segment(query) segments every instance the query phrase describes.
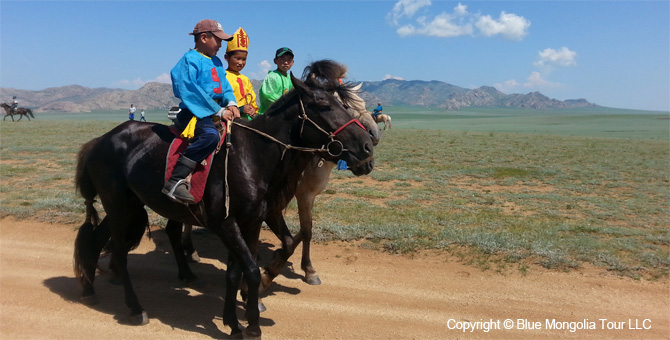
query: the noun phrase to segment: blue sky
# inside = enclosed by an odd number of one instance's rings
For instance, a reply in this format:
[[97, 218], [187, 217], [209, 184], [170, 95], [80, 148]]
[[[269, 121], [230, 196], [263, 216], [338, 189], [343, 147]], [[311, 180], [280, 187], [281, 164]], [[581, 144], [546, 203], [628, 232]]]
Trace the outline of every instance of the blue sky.
[[271, 67], [274, 50], [285, 45], [296, 53], [294, 72], [300, 76], [304, 67], [312, 61], [329, 58], [348, 65], [350, 80], [377, 81], [390, 78], [409, 80], [437, 80], [464, 87], [494, 86], [506, 93], [525, 93], [536, 91], [560, 100], [583, 98], [605, 107], [670, 111], [670, 1], [444, 1], [422, 0], [370, 1], [21, 1], [1, 0], [0, 5], [0, 87], [34, 90], [74, 84], [86, 86], [136, 89], [150, 81], [169, 82], [169, 71], [194, 42], [188, 34], [201, 18], [215, 19], [231, 34], [241, 25], [250, 36], [250, 53], [244, 73], [254, 79], [262, 79]]

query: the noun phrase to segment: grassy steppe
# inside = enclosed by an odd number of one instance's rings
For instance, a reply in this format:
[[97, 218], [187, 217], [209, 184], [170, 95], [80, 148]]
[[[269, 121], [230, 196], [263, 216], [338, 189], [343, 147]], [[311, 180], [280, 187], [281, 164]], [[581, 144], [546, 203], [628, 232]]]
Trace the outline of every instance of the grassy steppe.
[[[386, 131], [376, 151], [377, 167], [369, 176], [355, 177], [349, 172], [335, 171], [327, 191], [316, 199], [315, 236], [320, 241], [335, 240], [355, 241], [359, 246], [397, 253], [411, 253], [426, 249], [441, 251], [447, 256], [456, 256], [482, 269], [526, 271], [537, 265], [561, 271], [591, 265], [619, 275], [650, 279], [667, 277], [670, 266], [669, 200], [670, 194], [669, 114], [606, 109], [590, 110], [538, 111], [479, 109], [447, 113], [436, 110], [409, 108], [386, 108], [393, 117], [394, 129]], [[73, 176], [77, 152], [82, 143], [107, 131], [125, 119], [125, 111], [102, 111], [88, 114], [38, 114], [37, 121], [0, 122], [0, 217], [11, 216], [63, 223], [82, 223], [84, 202], [74, 193]], [[293, 201], [286, 210], [290, 228], [297, 229], [296, 205]], [[150, 121], [168, 122], [164, 112], [146, 112]], [[153, 213], [151, 223], [161, 225], [164, 221]]]

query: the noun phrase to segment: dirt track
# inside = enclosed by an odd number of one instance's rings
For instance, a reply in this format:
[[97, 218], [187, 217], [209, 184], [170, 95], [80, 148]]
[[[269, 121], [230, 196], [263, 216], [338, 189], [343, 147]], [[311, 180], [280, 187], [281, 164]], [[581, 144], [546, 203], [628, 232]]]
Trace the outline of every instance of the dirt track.
[[[304, 283], [295, 257], [297, 273], [287, 268], [263, 299], [269, 310], [262, 314], [263, 339], [439, 339], [472, 338], [516, 339], [523, 338], [625, 338], [670, 339], [670, 287], [667, 282], [641, 282], [602, 275], [593, 269], [570, 273], [560, 273], [534, 269], [527, 276], [495, 274], [449, 261], [443, 256], [423, 254], [410, 257], [389, 255], [341, 243], [313, 246], [313, 260], [323, 282], [321, 286], [310, 286]], [[150, 317], [149, 325], [138, 327], [122, 324], [128, 312], [123, 302], [122, 287], [108, 284], [105, 273], [97, 276], [96, 287], [101, 303], [91, 307], [78, 303], [80, 290], [72, 272], [72, 248], [76, 226], [43, 224], [37, 222], [6, 219], [0, 221], [0, 339], [228, 339], [229, 329], [221, 323], [224, 265], [219, 261], [226, 256], [218, 241], [199, 234], [194, 238], [204, 263], [193, 265], [193, 269], [209, 285], [199, 290], [181, 288], [176, 276], [176, 268], [165, 234], [159, 230], [152, 233], [154, 239], [144, 239], [140, 247], [129, 255], [130, 268], [138, 295]], [[502, 329], [466, 331], [449, 328], [479, 321], [491, 321]], [[545, 329], [552, 318], [568, 327], [595, 326], [596, 330]], [[540, 329], [519, 329], [518, 319], [540, 323]], [[267, 250], [276, 240], [265, 230], [262, 235], [267, 258]], [[505, 319], [513, 319], [513, 328], [505, 329]], [[600, 319], [617, 322], [603, 325]], [[625, 328], [608, 330], [607, 325]]]

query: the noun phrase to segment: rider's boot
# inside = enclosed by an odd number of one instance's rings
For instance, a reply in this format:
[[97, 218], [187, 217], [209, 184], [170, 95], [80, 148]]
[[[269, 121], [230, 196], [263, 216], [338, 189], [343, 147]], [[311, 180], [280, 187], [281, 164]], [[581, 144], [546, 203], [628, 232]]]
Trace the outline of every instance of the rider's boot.
[[190, 193], [190, 183], [186, 182], [186, 178], [193, 170], [197, 164], [196, 162], [182, 155], [181, 154], [174, 168], [171, 176], [165, 184], [161, 192], [165, 194], [173, 201], [180, 203], [193, 204], [194, 202], [194, 198]]

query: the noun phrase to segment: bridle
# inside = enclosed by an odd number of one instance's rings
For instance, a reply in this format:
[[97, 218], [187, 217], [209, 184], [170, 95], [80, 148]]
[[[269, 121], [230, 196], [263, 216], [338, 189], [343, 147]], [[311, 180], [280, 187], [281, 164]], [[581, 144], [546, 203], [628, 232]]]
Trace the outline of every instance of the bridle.
[[[309, 152], [313, 153], [326, 152], [333, 157], [339, 157], [343, 152], [348, 151], [343, 145], [341, 141], [335, 139], [335, 136], [350, 125], [355, 124], [367, 132], [367, 130], [358, 119], [354, 118], [349, 121], [332, 133], [328, 132], [307, 116], [302, 99], [298, 93], [301, 110], [301, 113], [299, 117], [302, 121], [300, 132], [301, 138], [304, 129], [305, 123], [309, 121], [315, 128], [328, 136], [330, 140], [328, 143], [320, 148], [311, 148], [294, 146], [283, 142], [268, 134], [261, 131], [233, 121], [232, 123], [238, 126], [251, 131], [267, 138], [279, 144], [284, 147], [281, 158], [283, 161], [286, 151], [290, 149], [305, 152]], [[226, 153], [225, 166], [225, 218], [229, 217], [229, 205], [230, 199], [228, 181], [228, 161], [229, 149]], [[226, 133], [230, 134], [230, 129], [227, 129]], [[319, 166], [324, 163], [322, 158]], [[231, 147], [228, 142], [226, 148]]]
[[359, 120], [355, 118], [342, 125], [342, 126], [331, 133], [328, 132], [307, 116], [302, 99], [299, 94], [298, 96], [301, 109], [301, 113], [298, 118], [302, 120], [300, 132], [301, 138], [304, 129], [305, 123], [309, 122], [319, 131], [328, 136], [330, 140], [328, 143], [318, 148], [314, 148], [294, 146], [283, 142], [263, 132], [245, 125], [235, 122], [233, 124], [254, 132], [267, 138], [283, 146], [282, 160], [286, 151], [290, 149], [305, 152], [317, 153], [321, 152], [325, 152], [334, 157], [339, 157], [344, 152], [349, 150], [345, 149], [341, 141], [334, 139], [336, 135], [341, 132], [350, 125], [355, 124], [367, 132], [367, 130]]

